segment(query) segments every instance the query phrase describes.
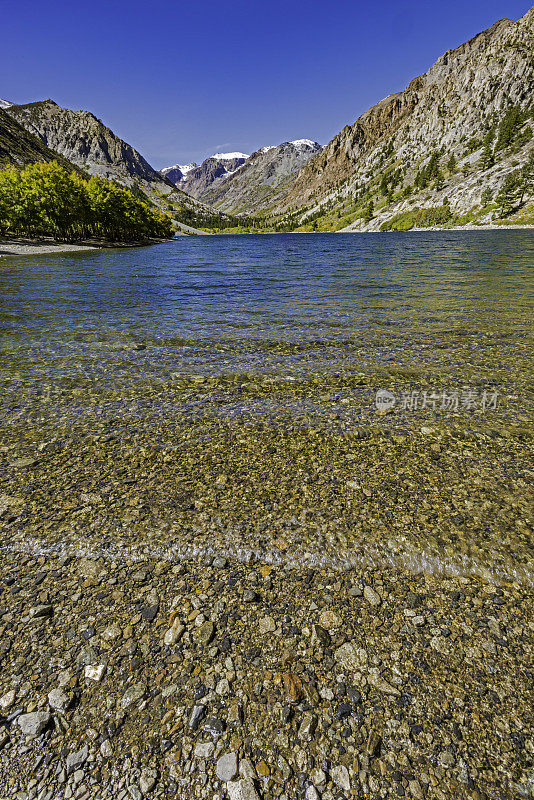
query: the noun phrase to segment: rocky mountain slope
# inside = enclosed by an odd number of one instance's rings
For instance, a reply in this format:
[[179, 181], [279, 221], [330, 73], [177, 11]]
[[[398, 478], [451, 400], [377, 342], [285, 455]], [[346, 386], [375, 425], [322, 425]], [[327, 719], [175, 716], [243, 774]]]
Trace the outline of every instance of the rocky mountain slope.
[[65, 169], [72, 170], [77, 168], [44, 144], [41, 139], [28, 132], [18, 121], [5, 112], [4, 108], [0, 108], [0, 170], [9, 165], [21, 167], [30, 163], [51, 161], [56, 159]]
[[292, 178], [313, 156], [321, 151], [323, 147], [318, 143], [305, 138], [275, 146], [263, 147], [254, 153], [234, 172], [213, 183], [198, 195], [202, 201], [219, 209], [236, 213], [253, 213], [264, 212], [284, 195], [285, 190]]
[[445, 205], [453, 215], [464, 214], [484, 221], [492, 212], [491, 205], [508, 174], [525, 163], [532, 148], [531, 120], [534, 98], [534, 8], [517, 22], [505, 18], [462, 45], [445, 53], [426, 73], [412, 80], [405, 90], [389, 96], [364, 113], [354, 124], [346, 126], [327, 146], [301, 169], [295, 180], [278, 202], [276, 211], [304, 224], [314, 220], [318, 229], [338, 228], [376, 230], [400, 215]]
[[48, 100], [21, 105], [13, 105], [6, 109], [8, 113], [48, 147], [91, 174], [114, 180], [129, 187], [139, 185], [150, 192], [157, 191], [167, 194], [174, 189], [173, 185], [149, 164], [138, 151], [117, 136], [94, 115], [89, 111], [64, 109], [48, 98]]
[[[214, 184], [226, 178], [248, 160], [248, 154], [233, 152], [235, 153], [217, 153], [204, 160], [201, 165], [186, 170], [185, 174], [178, 180], [170, 179], [183, 191], [194, 198], [201, 199], [207, 190]], [[167, 171], [162, 170], [163, 175]]]

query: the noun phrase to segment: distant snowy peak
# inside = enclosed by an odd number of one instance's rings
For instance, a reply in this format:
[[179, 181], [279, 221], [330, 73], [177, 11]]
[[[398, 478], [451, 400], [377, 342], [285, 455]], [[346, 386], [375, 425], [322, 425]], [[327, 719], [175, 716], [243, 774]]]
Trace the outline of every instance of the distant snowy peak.
[[0, 98], [0, 108], [6, 109], [14, 105], [14, 104], [6, 100]]
[[190, 162], [190, 163], [184, 165], [180, 164], [176, 165], [179, 170], [181, 171], [184, 176], [189, 172], [198, 167], [198, 163], [194, 162]]
[[178, 164], [164, 168], [160, 172], [163, 176], [167, 178], [176, 185], [183, 181], [188, 173], [198, 167], [198, 163], [192, 162], [186, 165]]
[[178, 170], [183, 174], [181, 175], [186, 175], [190, 171], [198, 166], [197, 162], [192, 162], [185, 165], [177, 164], [161, 169], [161, 174], [166, 174], [171, 171]]
[[[167, 178], [179, 186], [181, 190], [193, 197], [197, 197], [209, 188], [214, 182], [224, 180], [235, 173], [249, 159], [249, 155], [239, 152], [230, 152], [226, 153], [216, 153], [204, 160], [200, 165], [192, 164], [185, 167], [179, 165], [167, 173]], [[183, 173], [178, 173], [180, 168]]]
[[323, 147], [309, 139], [300, 139], [292, 142], [287, 141], [275, 146], [262, 146], [251, 155], [241, 152], [216, 152], [201, 163], [186, 172], [180, 165], [161, 172], [184, 192], [196, 198], [206, 197], [208, 204], [225, 192], [225, 187], [230, 186], [229, 192], [233, 196], [240, 192], [245, 185], [253, 187], [253, 193], [257, 191], [260, 198], [264, 198], [275, 190], [279, 184], [294, 174], [317, 152]]
[[190, 193], [207, 204], [226, 209], [232, 209], [232, 213], [243, 213], [243, 208], [252, 213], [265, 210], [284, 189], [294, 175], [312, 158], [323, 149], [321, 145], [309, 139], [299, 139], [294, 141], [285, 141], [277, 145], [263, 146], [259, 148], [248, 158], [234, 159], [210, 158], [181, 185], [182, 190]]
[[313, 141], [309, 139], [299, 139], [288, 142], [297, 147], [312, 148], [321, 147], [318, 143]]
[[276, 150], [281, 155], [289, 150], [300, 154], [307, 153], [314, 153], [323, 149], [320, 144], [309, 139], [299, 139], [292, 141], [287, 141], [283, 142], [279, 145], [264, 146], [258, 149], [253, 155], [256, 158], [263, 156]]
[[223, 160], [232, 160], [243, 159], [245, 160], [249, 158], [249, 154], [245, 154], [240, 152], [233, 152], [229, 153], [216, 153], [211, 156], [212, 159]]

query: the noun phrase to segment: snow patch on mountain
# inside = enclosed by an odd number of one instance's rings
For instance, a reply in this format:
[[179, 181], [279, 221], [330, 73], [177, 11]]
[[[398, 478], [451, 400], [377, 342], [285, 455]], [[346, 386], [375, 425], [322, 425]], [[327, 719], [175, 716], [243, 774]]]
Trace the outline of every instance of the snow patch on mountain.
[[288, 143], [292, 144], [297, 147], [316, 147], [317, 143], [309, 139], [300, 139], [296, 140], [293, 140]]
[[179, 170], [181, 171], [184, 176], [189, 172], [196, 168], [198, 165], [195, 161], [184, 165], [180, 164], [176, 165]]
[[240, 165], [231, 170], [225, 170], [224, 172], [220, 177], [221, 179], [225, 179], [230, 176], [232, 175], [243, 167], [243, 165]]
[[14, 105], [14, 104], [6, 100], [0, 98], [0, 108], [6, 109]]
[[231, 152], [229, 153], [216, 153], [211, 156], [211, 158], [221, 160], [246, 159], [248, 159], [250, 155], [239, 152]]
[[177, 164], [167, 167], [161, 169], [160, 172], [165, 175], [169, 173], [170, 171], [179, 170], [182, 174], [184, 176], [199, 165], [195, 162], [190, 163], [185, 165]]

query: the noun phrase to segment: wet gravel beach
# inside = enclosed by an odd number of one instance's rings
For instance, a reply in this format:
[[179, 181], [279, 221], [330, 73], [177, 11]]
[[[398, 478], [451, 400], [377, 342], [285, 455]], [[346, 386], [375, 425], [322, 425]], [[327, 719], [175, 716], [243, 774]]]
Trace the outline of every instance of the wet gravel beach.
[[349, 570], [339, 573], [324, 569], [303, 570], [215, 558], [183, 563], [23, 556], [12, 552], [3, 558], [5, 585], [2, 597], [2, 744], [0, 774], [4, 796], [23, 797], [304, 797], [529, 797], [532, 621], [525, 612], [529, 592], [519, 585], [494, 586], [477, 579], [412, 575], [392, 569]]
[[0, 411], [0, 795], [20, 800], [166, 798], [340, 800], [344, 798], [512, 798], [533, 796], [532, 681], [532, 462], [531, 305], [527, 277], [534, 249], [533, 233], [520, 231], [372, 236], [207, 237], [124, 253], [70, 254], [2, 262], [0, 318], [3, 326]]

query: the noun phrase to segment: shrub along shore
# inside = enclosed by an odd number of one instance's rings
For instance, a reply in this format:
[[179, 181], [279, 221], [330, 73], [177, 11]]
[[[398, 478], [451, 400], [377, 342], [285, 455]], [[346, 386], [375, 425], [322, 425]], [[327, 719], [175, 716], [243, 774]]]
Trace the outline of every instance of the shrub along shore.
[[49, 237], [56, 241], [69, 242], [92, 239], [115, 243], [145, 242], [154, 238], [170, 238], [174, 235], [170, 219], [157, 209], [149, 206], [126, 189], [109, 180], [96, 176], [87, 179], [74, 171], [69, 174], [56, 162], [31, 164], [20, 170], [10, 165], [0, 173], [0, 236]]

